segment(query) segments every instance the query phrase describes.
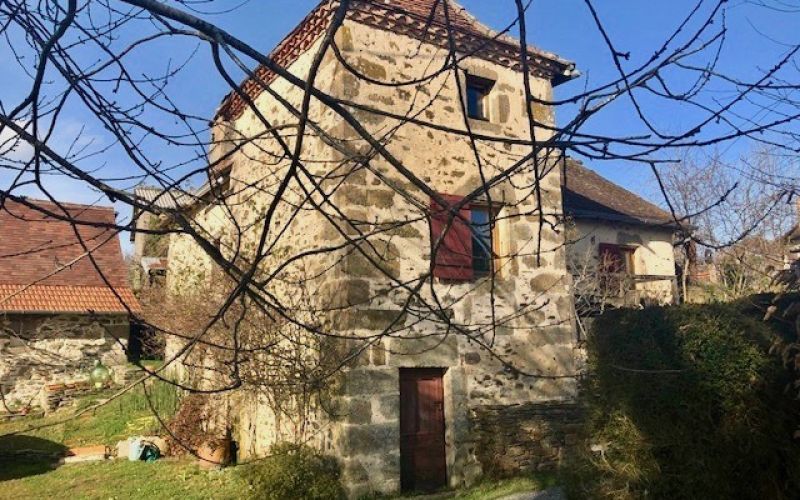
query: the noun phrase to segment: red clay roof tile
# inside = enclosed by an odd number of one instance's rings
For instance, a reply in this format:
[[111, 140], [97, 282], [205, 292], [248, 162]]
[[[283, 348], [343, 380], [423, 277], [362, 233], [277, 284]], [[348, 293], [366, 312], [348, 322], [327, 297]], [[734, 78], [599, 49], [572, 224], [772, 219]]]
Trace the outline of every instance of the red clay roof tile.
[[[448, 47], [449, 39], [443, 1], [437, 0], [353, 0], [347, 15], [349, 20], [383, 30], [401, 34], [442, 47]], [[481, 23], [455, 2], [450, 0], [448, 14], [456, 47], [459, 53], [472, 55], [518, 71], [522, 70], [519, 42], [508, 35], [499, 35]], [[327, 28], [337, 3], [333, 0], [323, 0], [272, 52], [269, 57], [281, 67], [286, 68], [311, 47]], [[538, 76], [550, 79], [556, 84], [569, 80], [575, 76], [574, 63], [564, 60], [553, 54], [528, 46], [531, 72]], [[254, 100], [263, 90], [263, 85], [271, 83], [277, 75], [263, 66], [259, 66], [254, 72], [254, 77], [248, 79], [239, 87], [248, 99]], [[232, 92], [225, 98], [217, 114], [225, 120], [233, 120], [239, 117], [247, 106], [246, 100], [236, 92]]]
[[97, 311], [110, 312], [128, 312], [108, 287], [109, 283], [133, 309], [138, 309], [138, 303], [129, 288], [126, 267], [122, 255], [117, 231], [109, 226], [115, 224], [114, 208], [71, 204], [57, 204], [38, 200], [26, 200], [32, 207], [6, 198], [0, 207], [0, 311], [77, 312]]
[[566, 160], [562, 181], [562, 188], [564, 211], [567, 216], [577, 219], [585, 218], [606, 220], [663, 227], [667, 229], [674, 229], [677, 225], [671, 214], [639, 196], [608, 180], [584, 166], [577, 160], [570, 158]]
[[141, 311], [140, 305], [129, 288], [122, 288], [114, 290], [107, 287], [34, 285], [30, 286], [0, 284], [0, 311], [10, 313], [92, 313], [101, 314], [130, 312], [137, 313]]

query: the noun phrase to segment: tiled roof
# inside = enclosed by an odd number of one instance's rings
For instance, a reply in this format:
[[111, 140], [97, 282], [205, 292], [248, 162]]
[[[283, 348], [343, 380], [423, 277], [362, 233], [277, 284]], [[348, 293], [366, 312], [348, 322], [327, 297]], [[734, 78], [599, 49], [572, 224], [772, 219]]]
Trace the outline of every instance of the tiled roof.
[[579, 161], [569, 158], [566, 162], [562, 183], [562, 190], [565, 215], [577, 219], [595, 219], [672, 228], [677, 226], [672, 216], [654, 204], [610, 181], [584, 166]]
[[133, 312], [140, 312], [140, 307], [130, 288], [121, 288], [114, 291], [107, 287], [37, 285], [29, 286], [0, 284], [0, 312], [26, 313], [93, 313], [102, 314], [127, 312], [126, 304]]
[[[448, 47], [447, 17], [449, 17], [457, 51], [461, 54], [470, 54], [522, 72], [519, 40], [507, 35], [501, 35], [480, 22], [465, 9], [453, 0], [447, 0], [448, 16], [445, 15], [445, 2], [441, 0], [354, 0], [353, 5], [353, 12], [349, 14], [353, 20], [380, 29], [396, 32], [443, 47]], [[574, 63], [529, 45], [527, 49], [530, 60], [531, 71], [536, 75], [560, 83], [573, 78]]]
[[127, 311], [109, 288], [108, 283], [119, 293], [132, 309], [138, 309], [138, 305], [129, 288], [126, 266], [122, 256], [118, 234], [114, 228], [96, 226], [115, 224], [114, 208], [61, 203], [61, 207], [53, 203], [37, 200], [25, 200], [36, 208], [6, 198], [0, 206], [0, 312], [80, 312], [97, 311], [122, 313]]
[[[448, 33], [443, 1], [439, 0], [353, 0], [347, 16], [349, 20], [376, 28], [401, 34], [442, 47], [448, 47]], [[520, 71], [519, 41], [505, 35], [499, 35], [481, 23], [453, 0], [448, 0], [450, 22], [457, 50], [462, 54], [469, 54]], [[311, 47], [328, 26], [337, 3], [335, 0], [323, 0], [269, 55], [276, 64], [286, 68]], [[560, 58], [553, 54], [529, 46], [530, 70], [534, 75], [550, 79], [555, 84], [567, 81], [577, 75], [573, 63]], [[263, 90], [261, 82], [270, 83], [276, 78], [276, 74], [260, 65], [255, 71], [255, 78], [249, 78], [241, 86], [243, 93], [254, 100]], [[225, 98], [217, 114], [227, 121], [240, 117], [247, 104], [238, 93], [233, 92]]]
[[151, 186], [141, 186], [134, 189], [134, 196], [141, 201], [152, 204], [158, 208], [174, 210], [181, 207], [186, 204], [191, 202], [190, 196], [182, 191], [168, 192], [160, 188]]

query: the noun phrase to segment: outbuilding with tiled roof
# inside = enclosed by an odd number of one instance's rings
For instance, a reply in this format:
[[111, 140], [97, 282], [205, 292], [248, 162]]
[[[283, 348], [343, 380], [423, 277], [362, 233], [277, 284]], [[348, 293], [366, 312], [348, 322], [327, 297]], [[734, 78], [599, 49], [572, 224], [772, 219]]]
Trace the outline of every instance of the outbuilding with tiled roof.
[[564, 216], [568, 220], [570, 229], [567, 246], [568, 264], [577, 282], [587, 282], [587, 276], [594, 273], [607, 274], [600, 268], [611, 267], [615, 278], [594, 280], [598, 282], [613, 283], [620, 289], [611, 294], [608, 289], [602, 291], [606, 301], [612, 294], [614, 305], [633, 305], [645, 302], [671, 303], [676, 299], [676, 270], [673, 243], [681, 226], [671, 214], [646, 199], [608, 180], [572, 157], [562, 163], [562, 192]]
[[83, 378], [96, 360], [111, 366], [126, 363], [125, 347], [130, 335], [130, 317], [141, 309], [128, 283], [126, 265], [122, 254], [114, 208], [28, 199], [7, 199], [0, 201], [0, 382], [5, 410], [42, 404], [43, 386], [56, 382], [67, 382]]

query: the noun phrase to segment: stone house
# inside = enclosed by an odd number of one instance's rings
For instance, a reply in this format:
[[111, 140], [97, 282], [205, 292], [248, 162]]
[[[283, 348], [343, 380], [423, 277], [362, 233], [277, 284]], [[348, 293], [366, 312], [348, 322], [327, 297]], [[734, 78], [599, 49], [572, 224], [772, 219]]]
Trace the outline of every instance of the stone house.
[[3, 400], [0, 412], [35, 406], [46, 406], [48, 396], [45, 386], [61, 388], [66, 384], [86, 379], [95, 359], [112, 368], [126, 363], [125, 349], [130, 331], [129, 310], [137, 311], [139, 306], [129, 287], [117, 231], [107, 226], [116, 223], [113, 207], [101, 207], [27, 199], [25, 204], [5, 198], [0, 211], [0, 387]]
[[643, 303], [673, 303], [677, 298], [677, 278], [674, 245], [679, 226], [671, 215], [652, 203], [608, 180], [583, 165], [577, 160], [569, 158], [564, 163], [562, 186], [564, 211], [568, 226], [568, 264], [575, 283], [588, 280], [593, 281], [590, 294], [597, 292], [602, 298], [583, 297], [587, 300], [604, 300], [615, 306], [634, 306]]
[[[441, 207], [377, 155], [366, 166], [358, 159], [371, 150], [357, 131], [313, 100], [308, 115], [317, 125], [356, 153], [347, 156], [313, 133], [304, 138], [303, 157], [315, 159], [307, 166], [345, 218], [325, 217], [319, 209], [294, 212], [293, 206], [309, 204], [297, 189], [289, 190], [273, 218], [291, 237], [278, 240], [263, 264], [265, 270], [287, 258], [345, 244], [343, 250], [303, 258], [284, 273], [290, 277], [302, 274], [319, 312], [314, 319], [331, 332], [352, 338], [338, 347], [349, 361], [332, 395], [338, 411], [314, 416], [310, 442], [340, 459], [345, 484], [352, 495], [464, 485], [489, 472], [508, 473], [556, 466], [571, 435], [576, 415], [577, 375], [581, 370], [563, 231], [557, 230], [561, 215], [561, 173], [555, 162], [543, 157], [542, 207], [537, 206], [527, 187], [532, 170], [524, 169], [491, 188], [491, 200], [463, 207], [463, 219], [445, 231]], [[481, 141], [476, 145], [491, 174], [496, 165], [509, 165], [530, 151], [526, 145], [529, 105], [539, 123], [555, 125], [552, 109], [525, 100], [517, 40], [492, 32], [452, 1], [448, 3], [465, 78], [463, 92], [469, 96], [466, 109], [460, 109], [459, 91], [450, 71], [422, 82], [406, 85], [382, 85], [378, 82], [414, 81], [429, 62], [440, 65], [446, 61], [447, 34], [441, 2], [430, 0], [355, 0], [335, 41], [342, 60], [328, 52], [320, 67], [317, 81], [321, 91], [350, 102], [362, 126], [376, 136], [393, 127], [389, 149], [445, 200], [453, 203], [482, 185], [464, 121], [479, 135], [502, 138], [502, 142]], [[197, 228], [215, 237], [220, 249], [252, 250], [271, 198], [272, 180], [290, 166], [275, 140], [263, 134], [264, 125], [246, 102], [249, 98], [276, 128], [297, 121], [275, 96], [299, 106], [303, 92], [261, 66], [252, 78], [224, 100], [213, 122], [211, 160], [225, 159], [215, 170], [213, 183], [235, 201], [224, 208], [211, 201], [186, 207]], [[297, 437], [297, 430], [266, 401], [243, 388], [213, 408], [236, 440], [241, 458], [263, 455], [274, 442]], [[337, 3], [325, 0], [272, 52], [272, 59], [304, 79]], [[173, 296], [190, 295], [215, 271], [209, 258], [188, 235], [171, 236], [167, 288]], [[577, 75], [573, 64], [541, 50], [530, 48], [532, 90], [538, 99], [551, 99], [553, 88]], [[408, 297], [398, 283], [426, 278], [433, 267], [433, 275], [419, 293], [427, 303], [437, 293], [450, 320], [402, 308]], [[462, 236], [485, 224], [490, 209], [498, 221], [478, 244]], [[472, 249], [462, 253], [441, 250], [432, 261], [432, 242], [441, 238]], [[370, 248], [346, 240], [343, 234], [358, 234], [362, 227], [387, 229], [369, 234]], [[377, 102], [384, 113], [402, 116], [411, 110], [419, 119], [398, 126], [398, 119], [368, 109]], [[291, 301], [292, 292], [276, 283], [270, 295]], [[494, 294], [486, 272], [487, 258], [495, 258]], [[475, 337], [452, 333], [451, 322], [470, 328]], [[170, 338], [167, 358], [183, 346]], [[419, 206], [434, 207], [430, 225]], [[552, 131], [539, 127], [536, 138], [546, 141]], [[477, 252], [474, 245], [492, 248], [493, 256]], [[258, 81], [267, 82], [274, 93], [263, 91]], [[535, 257], [536, 242], [541, 242], [541, 261]], [[185, 365], [177, 369], [187, 377], [192, 369]], [[495, 319], [495, 328], [480, 328]], [[380, 255], [377, 267], [369, 259]], [[481, 339], [492, 337], [491, 348]]]
[[[147, 230], [159, 228], [164, 219], [154, 210], [144, 210], [134, 206], [132, 215], [134, 230], [130, 232], [130, 241], [133, 245], [131, 281], [134, 290], [138, 291], [150, 285], [162, 282], [167, 270], [167, 258], [169, 242], [168, 237], [156, 234], [146, 233]], [[190, 201], [188, 195], [178, 192], [171, 192], [152, 186], [141, 185], [135, 188], [133, 192], [134, 197], [142, 203], [158, 209], [174, 210], [185, 205]]]

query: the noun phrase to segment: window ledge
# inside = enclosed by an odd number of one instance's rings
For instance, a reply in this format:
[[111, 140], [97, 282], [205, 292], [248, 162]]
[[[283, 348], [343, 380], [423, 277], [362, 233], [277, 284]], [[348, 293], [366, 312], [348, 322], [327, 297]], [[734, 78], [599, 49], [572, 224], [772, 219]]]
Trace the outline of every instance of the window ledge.
[[468, 117], [469, 125], [474, 131], [499, 135], [503, 133], [503, 128], [498, 124], [493, 123], [487, 119], [484, 119]]
[[[488, 274], [475, 274], [472, 279], [466, 280], [436, 278], [434, 283], [438, 284], [454, 286], [455, 285], [473, 285], [491, 281], [491, 275], [487, 273]], [[495, 272], [495, 281], [498, 282], [504, 281], [504, 274], [501, 272]]]

